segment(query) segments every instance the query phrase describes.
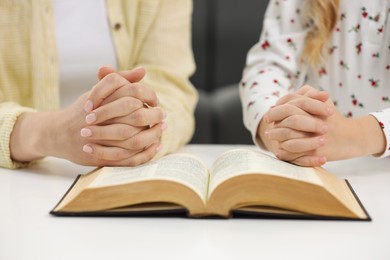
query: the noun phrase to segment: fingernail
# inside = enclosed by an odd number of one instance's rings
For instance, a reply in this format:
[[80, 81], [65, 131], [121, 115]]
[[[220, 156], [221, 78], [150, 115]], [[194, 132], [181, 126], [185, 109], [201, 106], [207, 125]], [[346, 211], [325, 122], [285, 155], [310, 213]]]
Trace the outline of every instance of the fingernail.
[[162, 131], [165, 131], [167, 129], [168, 125], [166, 123], [162, 123], [161, 128]]
[[269, 123], [269, 120], [267, 116], [264, 116], [263, 119], [265, 123]]
[[83, 137], [87, 137], [92, 136], [92, 131], [88, 128], [82, 128], [80, 132], [80, 135]]
[[324, 156], [321, 156], [321, 158], [320, 156], [318, 160], [320, 164], [321, 165], [325, 164], [327, 160], [326, 159]]
[[162, 148], [162, 144], [159, 144], [156, 148], [156, 152], [159, 152]]
[[83, 151], [87, 153], [92, 153], [93, 151], [92, 147], [88, 145], [84, 145], [83, 147]]
[[277, 151], [275, 154], [275, 155], [279, 160], [280, 158], [280, 151]]
[[167, 114], [166, 111], [163, 111], [163, 119], [166, 119], [167, 118]]
[[91, 112], [93, 108], [93, 104], [91, 100], [87, 100], [87, 102], [85, 104], [84, 109], [87, 113]]
[[325, 139], [322, 135], [321, 137], [319, 137], [318, 141], [320, 145], [324, 145], [325, 143]]
[[265, 132], [264, 133], [267, 138], [269, 138], [269, 130], [265, 130]]
[[327, 110], [328, 115], [332, 115], [333, 113], [333, 109], [328, 107]]
[[96, 115], [95, 113], [91, 113], [87, 115], [86, 118], [86, 123], [90, 124], [96, 121]]
[[322, 128], [322, 133], [327, 133], [329, 128], [328, 125], [323, 125]]

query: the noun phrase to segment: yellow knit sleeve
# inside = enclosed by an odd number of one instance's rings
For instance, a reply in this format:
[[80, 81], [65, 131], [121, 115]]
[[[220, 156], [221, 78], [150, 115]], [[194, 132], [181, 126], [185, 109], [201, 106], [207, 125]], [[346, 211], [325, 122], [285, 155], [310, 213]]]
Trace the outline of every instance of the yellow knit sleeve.
[[19, 106], [18, 104], [11, 102], [5, 102], [0, 104], [0, 167], [11, 168], [18, 168], [25, 167], [30, 163], [26, 162], [16, 162], [11, 159], [10, 150], [10, 137], [17, 119], [19, 115], [25, 112], [30, 111], [34, 111], [33, 109], [25, 107]]
[[160, 107], [167, 112], [167, 117], [166, 121], [168, 126], [167, 130], [163, 133], [162, 142], [163, 147], [157, 157], [174, 151], [190, 141], [192, 137], [195, 127], [194, 112], [198, 96], [196, 90], [189, 80], [195, 69], [195, 65], [191, 45], [191, 26], [192, 4], [191, 0], [166, 0], [160, 2], [160, 4], [157, 16], [143, 42], [138, 58], [136, 66], [143, 66], [146, 70], [146, 76], [142, 83], [154, 89], [156, 92], [160, 102]]

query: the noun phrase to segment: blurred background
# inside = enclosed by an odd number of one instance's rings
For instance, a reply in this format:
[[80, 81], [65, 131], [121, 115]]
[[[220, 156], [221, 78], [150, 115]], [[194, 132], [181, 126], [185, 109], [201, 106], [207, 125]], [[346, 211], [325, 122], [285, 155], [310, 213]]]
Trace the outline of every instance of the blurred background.
[[196, 131], [191, 143], [238, 144], [251, 144], [252, 140], [249, 132], [243, 125], [241, 106], [238, 91], [238, 82], [240, 81], [248, 50], [258, 41], [262, 27], [262, 20], [269, 0], [194, 0], [193, 23], [193, 37], [192, 41], [197, 69], [191, 80], [199, 91], [200, 99], [195, 113], [196, 123]]

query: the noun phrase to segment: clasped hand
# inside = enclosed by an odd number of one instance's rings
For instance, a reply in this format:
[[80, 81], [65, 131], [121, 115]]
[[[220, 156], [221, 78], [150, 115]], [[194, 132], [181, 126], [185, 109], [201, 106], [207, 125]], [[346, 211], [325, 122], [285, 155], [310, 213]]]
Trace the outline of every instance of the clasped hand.
[[279, 159], [303, 166], [318, 166], [323, 165], [326, 161], [342, 159], [351, 157], [353, 153], [348, 143], [349, 121], [337, 111], [327, 92], [317, 90], [309, 86], [304, 86], [296, 92], [287, 95], [281, 98], [264, 116], [259, 127], [258, 134], [263, 142], [267, 149], [274, 153]]
[[109, 67], [103, 67], [98, 74], [100, 81], [87, 93], [82, 96], [70, 107], [63, 112], [69, 124], [67, 133], [71, 135], [75, 145], [67, 153], [64, 157], [81, 164], [99, 166], [107, 165], [120, 166], [135, 166], [150, 160], [161, 148], [160, 140], [162, 133], [167, 127], [164, 121], [166, 114], [158, 106], [158, 98], [153, 90], [139, 83], [146, 73], [142, 68], [131, 71], [126, 71], [117, 73]]

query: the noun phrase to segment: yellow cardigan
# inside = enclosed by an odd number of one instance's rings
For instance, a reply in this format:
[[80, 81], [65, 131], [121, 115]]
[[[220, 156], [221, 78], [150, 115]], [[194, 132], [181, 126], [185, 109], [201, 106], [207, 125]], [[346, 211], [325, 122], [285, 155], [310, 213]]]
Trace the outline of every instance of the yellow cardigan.
[[[144, 66], [148, 74], [142, 83], [149, 86], [155, 90], [160, 100], [160, 105], [168, 114], [167, 120], [168, 128], [164, 133], [162, 139], [163, 148], [159, 156], [173, 151], [189, 141], [194, 131], [194, 109], [197, 99], [196, 91], [189, 81], [189, 77], [194, 71], [195, 67], [191, 47], [191, 24], [192, 2], [188, 0], [106, 0], [109, 20], [116, 49], [120, 70], [130, 69], [139, 66]], [[25, 0], [23, 1], [7, 1], [0, 3], [0, 166], [11, 168], [21, 167], [28, 164], [12, 161], [10, 155], [9, 142], [11, 133], [18, 116], [22, 113], [32, 108], [38, 111], [59, 110], [59, 84], [58, 59], [55, 38], [52, 0]]]

